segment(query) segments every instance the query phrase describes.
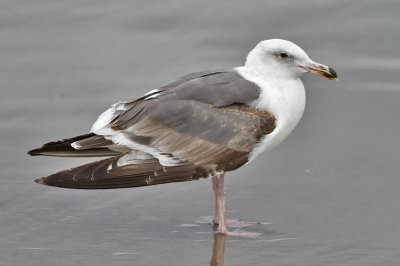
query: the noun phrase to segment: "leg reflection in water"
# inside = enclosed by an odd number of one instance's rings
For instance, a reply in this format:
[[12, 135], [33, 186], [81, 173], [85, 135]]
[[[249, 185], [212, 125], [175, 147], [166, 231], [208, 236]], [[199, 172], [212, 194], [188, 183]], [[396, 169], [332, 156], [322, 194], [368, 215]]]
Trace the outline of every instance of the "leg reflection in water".
[[224, 264], [224, 257], [226, 238], [227, 236], [224, 234], [219, 233], [215, 233], [213, 237], [214, 237], [213, 243], [212, 256], [210, 262], [210, 266], [223, 266]]

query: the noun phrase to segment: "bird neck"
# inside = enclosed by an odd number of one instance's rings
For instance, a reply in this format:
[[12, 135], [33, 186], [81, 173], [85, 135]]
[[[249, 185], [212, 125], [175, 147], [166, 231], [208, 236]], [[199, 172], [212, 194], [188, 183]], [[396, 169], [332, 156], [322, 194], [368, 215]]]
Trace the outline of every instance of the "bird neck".
[[279, 123], [297, 124], [304, 110], [305, 104], [305, 92], [303, 84], [299, 78], [295, 79], [270, 78], [244, 66], [236, 68], [236, 70], [241, 76], [257, 85], [260, 89], [260, 96], [254, 101], [248, 105], [252, 107], [270, 112], [279, 120]]

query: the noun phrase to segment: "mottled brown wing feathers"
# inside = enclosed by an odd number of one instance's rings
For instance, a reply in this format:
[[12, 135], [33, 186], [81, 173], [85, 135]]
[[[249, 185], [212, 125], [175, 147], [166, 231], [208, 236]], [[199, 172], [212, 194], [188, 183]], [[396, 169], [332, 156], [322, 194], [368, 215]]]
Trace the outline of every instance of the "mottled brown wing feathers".
[[275, 127], [275, 118], [270, 113], [254, 109], [241, 104], [235, 104], [223, 107], [218, 107], [208, 104], [188, 100], [184, 101], [155, 102], [149, 112], [141, 112], [141, 118], [137, 120], [127, 128], [127, 124], [111, 125], [116, 130], [121, 130], [128, 135], [131, 134], [147, 138], [149, 146], [165, 153], [169, 153], [183, 161], [187, 161], [197, 165], [218, 164], [230, 164], [234, 159], [248, 155], [263, 136], [272, 132]]
[[159, 164], [158, 160], [154, 159], [139, 160], [134, 164], [130, 164], [118, 166], [118, 161], [123, 156], [116, 156], [104, 160], [91, 163], [74, 168], [65, 170], [41, 179], [35, 180], [35, 182], [46, 185], [66, 188], [83, 189], [99, 189], [122, 188], [144, 186], [154, 185], [173, 182], [179, 182], [195, 180], [208, 177], [209, 173], [209, 168], [192, 165], [187, 165], [172, 167], [164, 167]]

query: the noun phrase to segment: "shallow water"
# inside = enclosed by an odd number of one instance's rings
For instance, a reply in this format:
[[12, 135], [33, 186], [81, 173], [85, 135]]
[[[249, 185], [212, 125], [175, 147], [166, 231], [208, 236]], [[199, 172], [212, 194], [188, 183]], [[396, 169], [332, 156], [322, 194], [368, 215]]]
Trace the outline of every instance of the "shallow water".
[[[400, 23], [398, 1], [306, 1], [297, 4], [292, 1], [217, 1], [172, 1], [167, 5], [162, 1], [38, 1], [6, 1], [0, 2], [0, 114], [1, 118], [0, 231], [0, 265], [223, 265], [379, 265], [398, 265], [400, 261], [400, 212], [399, 117]], [[43, 187], [31, 181], [36, 178], [90, 161], [86, 159], [74, 159], [27, 157], [26, 151], [48, 141], [87, 132], [100, 112], [116, 101], [137, 97], [183, 74], [198, 70], [236, 66], [242, 63], [247, 52], [259, 41], [268, 38], [282, 38], [291, 40], [303, 47], [313, 60], [333, 67], [341, 77], [339, 82], [328, 81], [315, 76], [305, 76], [303, 80], [308, 94], [306, 111], [302, 120], [291, 136], [275, 151], [261, 157], [251, 164], [227, 175], [227, 217], [259, 222], [245, 229], [261, 233], [258, 239], [214, 235], [208, 216], [212, 214], [212, 197], [210, 180], [132, 189], [101, 191], [83, 191]]]

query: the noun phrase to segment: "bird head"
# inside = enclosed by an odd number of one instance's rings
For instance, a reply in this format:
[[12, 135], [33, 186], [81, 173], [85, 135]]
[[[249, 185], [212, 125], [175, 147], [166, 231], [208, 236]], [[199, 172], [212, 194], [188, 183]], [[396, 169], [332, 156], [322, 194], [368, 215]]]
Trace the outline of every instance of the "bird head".
[[313, 61], [308, 56], [301, 48], [292, 42], [280, 39], [271, 39], [262, 41], [248, 54], [245, 66], [249, 69], [260, 73], [269, 77], [292, 79], [297, 79], [303, 74], [309, 72], [309, 73], [318, 74], [328, 79], [337, 79], [337, 73], [331, 68], [325, 65]]

